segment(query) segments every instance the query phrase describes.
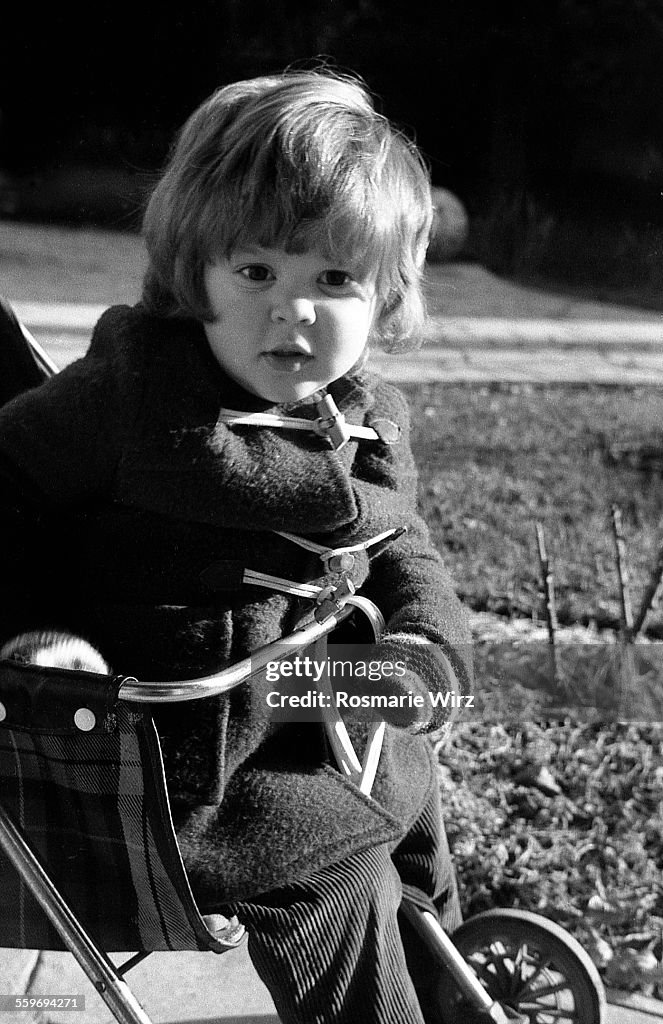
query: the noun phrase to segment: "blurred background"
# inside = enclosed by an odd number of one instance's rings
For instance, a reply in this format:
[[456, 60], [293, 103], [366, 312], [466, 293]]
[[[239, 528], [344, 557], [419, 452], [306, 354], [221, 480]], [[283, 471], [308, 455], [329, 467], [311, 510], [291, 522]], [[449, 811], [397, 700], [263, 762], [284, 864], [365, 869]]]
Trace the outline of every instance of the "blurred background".
[[360, 73], [376, 96], [379, 108], [417, 139], [430, 163], [442, 227], [439, 259], [463, 258], [520, 281], [543, 282], [661, 309], [663, 234], [663, 8], [659, 0], [553, 0], [541, 5], [522, 0], [487, 6], [477, 0], [305, 0], [210, 0], [180, 5], [180, 13], [124, 2], [89, 4], [78, 14], [62, 3], [36, 9], [15, 1], [3, 12], [0, 48], [0, 220], [95, 225], [131, 233], [139, 229], [141, 204], [165, 158], [175, 131], [194, 107], [219, 84], [323, 58], [334, 67]]

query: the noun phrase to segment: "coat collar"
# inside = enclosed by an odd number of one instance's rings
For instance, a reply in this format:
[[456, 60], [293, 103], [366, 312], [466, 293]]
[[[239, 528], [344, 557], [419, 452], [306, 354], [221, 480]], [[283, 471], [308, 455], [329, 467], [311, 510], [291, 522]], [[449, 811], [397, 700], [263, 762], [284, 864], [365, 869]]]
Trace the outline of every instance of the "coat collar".
[[[236, 526], [246, 529], [277, 529], [298, 533], [304, 528], [313, 533], [328, 533], [355, 521], [358, 512], [349, 477], [355, 444], [337, 454], [306, 433], [297, 442], [271, 431], [230, 431], [218, 422], [221, 409], [234, 407], [248, 412], [278, 409], [246, 392], [220, 369], [210, 350], [202, 326], [194, 320], [160, 320], [144, 315], [134, 322], [133, 348], [141, 351], [143, 394], [139, 415], [119, 468], [117, 499], [163, 514], [224, 526]], [[329, 389], [349, 422], [361, 423], [374, 403], [372, 383], [348, 375], [332, 384]], [[297, 416], [314, 419], [317, 414], [314, 405], [299, 405]]]

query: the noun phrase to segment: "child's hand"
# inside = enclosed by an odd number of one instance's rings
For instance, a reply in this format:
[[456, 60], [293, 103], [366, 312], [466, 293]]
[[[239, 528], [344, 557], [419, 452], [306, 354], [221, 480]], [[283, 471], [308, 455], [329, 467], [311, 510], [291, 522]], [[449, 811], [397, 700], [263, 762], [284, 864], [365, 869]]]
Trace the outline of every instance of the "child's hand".
[[0, 659], [9, 660], [24, 664], [91, 672], [99, 674], [111, 674], [110, 667], [100, 653], [87, 641], [71, 634], [52, 630], [25, 632], [8, 641], [0, 650]]
[[[426, 731], [429, 726], [438, 729], [453, 716], [453, 702], [449, 699], [444, 703], [444, 696], [454, 691], [458, 695], [459, 687], [458, 680], [450, 662], [438, 647], [420, 635], [404, 634], [386, 634], [374, 649], [370, 660], [381, 663], [382, 672], [380, 681], [374, 684], [372, 692], [399, 698], [399, 706], [380, 709], [380, 715], [390, 724], [416, 733]], [[435, 704], [435, 696], [441, 697], [441, 703]]]

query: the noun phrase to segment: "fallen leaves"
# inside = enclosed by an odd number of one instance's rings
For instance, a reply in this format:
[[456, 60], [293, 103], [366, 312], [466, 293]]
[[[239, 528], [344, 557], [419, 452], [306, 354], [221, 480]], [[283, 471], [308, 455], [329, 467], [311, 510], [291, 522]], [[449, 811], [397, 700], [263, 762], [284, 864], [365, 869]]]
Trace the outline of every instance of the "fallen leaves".
[[608, 984], [661, 995], [663, 938], [663, 725], [579, 722], [569, 718], [556, 722], [460, 722], [440, 754], [440, 777], [450, 842], [457, 869], [464, 913], [466, 917], [490, 907], [518, 907], [542, 913], [566, 927], [590, 953]]

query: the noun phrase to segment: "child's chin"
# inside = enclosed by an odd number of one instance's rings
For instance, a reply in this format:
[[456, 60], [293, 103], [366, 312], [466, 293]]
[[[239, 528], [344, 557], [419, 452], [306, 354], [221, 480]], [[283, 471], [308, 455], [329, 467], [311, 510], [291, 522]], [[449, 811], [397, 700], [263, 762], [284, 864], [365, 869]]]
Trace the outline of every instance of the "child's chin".
[[289, 405], [304, 401], [326, 386], [326, 383], [319, 382], [293, 383], [292, 384], [281, 386], [272, 390], [269, 396], [265, 396], [276, 405]]

